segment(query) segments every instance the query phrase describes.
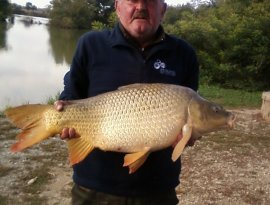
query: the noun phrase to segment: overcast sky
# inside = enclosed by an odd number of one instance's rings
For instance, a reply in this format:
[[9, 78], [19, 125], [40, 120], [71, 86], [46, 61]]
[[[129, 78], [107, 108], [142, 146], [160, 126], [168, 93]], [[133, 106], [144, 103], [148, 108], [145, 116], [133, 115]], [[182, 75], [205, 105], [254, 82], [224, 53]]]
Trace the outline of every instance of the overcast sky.
[[[50, 1], [52, 0], [11, 0], [11, 3], [15, 3], [20, 5], [25, 6], [26, 2], [31, 2], [31, 3], [39, 8], [44, 8], [48, 6]], [[164, 0], [170, 5], [174, 5], [183, 4], [190, 1], [191, 0]]]

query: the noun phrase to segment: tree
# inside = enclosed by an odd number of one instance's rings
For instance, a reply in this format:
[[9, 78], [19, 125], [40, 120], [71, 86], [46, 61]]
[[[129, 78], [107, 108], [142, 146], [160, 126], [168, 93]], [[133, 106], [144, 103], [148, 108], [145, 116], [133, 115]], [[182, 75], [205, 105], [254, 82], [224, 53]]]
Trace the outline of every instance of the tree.
[[87, 28], [87, 29], [91, 28], [91, 25], [105, 25], [109, 24], [110, 16], [113, 10], [113, 0], [56, 0], [51, 0], [52, 8], [50, 14], [51, 24], [59, 26], [66, 28], [76, 28], [83, 29]]
[[97, 12], [95, 0], [53, 0], [51, 1], [52, 7], [52, 9], [50, 13], [51, 23], [53, 25], [54, 25], [66, 28], [90, 28], [91, 22], [94, 21], [97, 15]]
[[220, 0], [210, 5], [201, 5], [195, 9], [185, 10], [181, 9], [175, 14], [181, 17], [173, 23], [169, 24], [164, 24], [165, 29], [171, 33], [181, 37], [189, 42], [196, 48], [200, 62], [202, 81], [206, 83], [218, 84], [232, 88], [255, 90], [269, 89], [270, 85], [269, 81], [270, 71], [270, 6], [269, 1], [265, 0], [225, 0]]
[[10, 4], [8, 0], [0, 0], [0, 22], [5, 22], [5, 20], [11, 13], [11, 8]]
[[97, 20], [101, 22], [103, 24], [109, 24], [108, 20], [113, 12], [114, 10], [114, 0], [96, 0], [97, 2], [98, 16]]
[[30, 2], [27, 2], [25, 6], [26, 9], [29, 10], [37, 10], [37, 7]]

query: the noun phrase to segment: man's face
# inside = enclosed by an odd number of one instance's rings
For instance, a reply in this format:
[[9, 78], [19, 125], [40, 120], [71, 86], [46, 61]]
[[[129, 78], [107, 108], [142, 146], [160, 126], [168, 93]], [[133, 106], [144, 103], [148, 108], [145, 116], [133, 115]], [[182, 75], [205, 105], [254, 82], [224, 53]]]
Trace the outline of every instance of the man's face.
[[145, 38], [149, 38], [153, 36], [157, 29], [165, 13], [166, 9], [166, 4], [161, 0], [115, 0], [115, 8], [119, 19], [122, 24], [129, 34], [133, 37], [137, 39]]

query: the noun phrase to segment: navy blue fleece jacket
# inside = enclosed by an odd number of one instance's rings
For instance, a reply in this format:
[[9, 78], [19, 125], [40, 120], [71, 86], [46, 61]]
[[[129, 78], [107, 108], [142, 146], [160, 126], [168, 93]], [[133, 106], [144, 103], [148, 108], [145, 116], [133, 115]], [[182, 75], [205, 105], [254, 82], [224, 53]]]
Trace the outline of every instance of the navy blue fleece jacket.
[[[89, 32], [80, 37], [70, 70], [65, 76], [64, 81], [65, 87], [59, 98], [65, 100], [82, 99], [117, 89], [120, 86], [135, 83], [166, 83], [182, 85], [197, 90], [199, 70], [196, 55], [191, 46], [181, 39], [165, 34], [161, 26], [157, 33], [157, 41], [146, 48], [140, 48], [131, 40], [125, 34], [118, 23], [114, 29], [97, 32]], [[106, 152], [96, 149], [89, 154], [87, 158], [74, 166], [74, 182], [81, 186], [99, 191], [122, 196], [139, 196], [155, 194], [173, 189], [179, 184], [179, 176], [181, 169], [181, 165], [180, 160], [174, 163], [171, 159], [172, 148], [168, 148], [150, 154], [147, 160], [141, 168], [133, 174], [128, 174], [128, 169], [122, 167], [123, 163], [124, 153]]]

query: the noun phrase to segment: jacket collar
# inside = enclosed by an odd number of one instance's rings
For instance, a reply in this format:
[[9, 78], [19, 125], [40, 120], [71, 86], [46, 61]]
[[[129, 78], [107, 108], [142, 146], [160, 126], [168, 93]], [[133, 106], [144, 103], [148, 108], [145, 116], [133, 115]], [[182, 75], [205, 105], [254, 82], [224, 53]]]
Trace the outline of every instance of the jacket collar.
[[[114, 28], [111, 32], [109, 38], [110, 43], [112, 47], [117, 46], [134, 47], [132, 48], [143, 49], [138, 46], [138, 45], [128, 34], [120, 23], [117, 23]], [[155, 46], [153, 45], [158, 45], [162, 46], [162, 49], [170, 49], [176, 47], [175, 41], [168, 35], [164, 32], [164, 30], [162, 26], [160, 26], [157, 31], [156, 36], [152, 43], [147, 47]]]
[[[136, 48], [141, 49], [139, 46], [125, 30], [121, 24], [119, 23], [117, 23], [111, 33], [110, 38], [111, 46], [123, 46], [134, 47]], [[157, 31], [156, 35], [153, 41], [149, 46], [150, 46], [161, 43], [162, 42], [167, 38], [167, 35], [166, 35], [162, 26], [160, 26]]]
[[[120, 30], [122, 33], [122, 34], [127, 41], [135, 47], [141, 49], [141, 47], [131, 35], [130, 37], [130, 35], [125, 29], [121, 23], [117, 24], [119, 25]], [[165, 36], [164, 30], [163, 30], [162, 26], [160, 26], [155, 34], [155, 35], [151, 41], [148, 46], [145, 47], [151, 46], [164, 40]]]

